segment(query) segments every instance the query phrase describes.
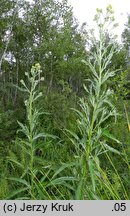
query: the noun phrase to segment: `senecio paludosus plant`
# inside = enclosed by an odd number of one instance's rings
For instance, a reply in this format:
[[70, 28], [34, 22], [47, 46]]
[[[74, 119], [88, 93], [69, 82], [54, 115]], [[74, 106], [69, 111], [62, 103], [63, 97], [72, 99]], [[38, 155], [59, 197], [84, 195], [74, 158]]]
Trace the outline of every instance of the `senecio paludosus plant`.
[[[11, 177], [10, 180], [13, 180], [18, 183], [22, 185], [18, 190], [13, 192], [13, 196], [12, 194], [11, 197], [14, 197], [14, 195], [19, 198], [21, 198], [21, 194], [23, 194], [23, 199], [40, 199], [38, 198], [45, 199], [50, 199], [50, 196], [42, 185], [42, 182], [36, 178], [39, 168], [35, 165], [39, 163], [42, 165], [40, 159], [41, 158], [36, 157], [36, 154], [35, 154], [37, 150], [40, 146], [38, 140], [40, 138], [44, 138], [49, 136], [49, 137], [53, 138], [55, 137], [48, 134], [48, 135], [42, 132], [39, 132], [38, 128], [39, 120], [39, 116], [45, 113], [46, 112], [41, 112], [41, 110], [36, 107], [37, 100], [42, 96], [42, 92], [39, 92], [38, 86], [40, 82], [44, 80], [44, 77], [41, 77], [41, 71], [42, 73], [41, 67], [39, 63], [38, 63], [34, 65], [36, 66], [32, 66], [31, 71], [30, 73], [26, 72], [25, 73], [28, 83], [27, 81], [27, 85], [24, 80], [21, 80], [22, 87], [18, 87], [18, 89], [26, 94], [26, 98], [27, 98], [24, 102], [26, 109], [27, 123], [25, 124], [18, 122], [20, 128], [17, 132], [21, 132], [25, 135], [25, 139], [19, 139], [18, 142], [25, 156], [25, 160], [27, 161], [26, 166], [27, 167], [23, 167], [22, 163], [19, 162], [14, 159], [9, 159], [22, 169], [23, 168], [23, 173], [21, 177], [19, 178]], [[43, 196], [39, 197], [38, 193], [39, 195], [40, 192]]]
[[[25, 135], [26, 139], [26, 142], [25, 140], [21, 140], [20, 144], [22, 149], [24, 149], [24, 154], [26, 154], [25, 158], [29, 161], [28, 162], [26, 169], [22, 178], [20, 179], [17, 178], [13, 180], [15, 180], [21, 183], [24, 187], [23, 186], [23, 191], [28, 191], [29, 196], [31, 199], [35, 199], [34, 191], [35, 185], [35, 175], [37, 172], [35, 165], [36, 160], [35, 153], [38, 147], [38, 142], [36, 141], [40, 138], [45, 136], [45, 134], [41, 133], [39, 133], [37, 129], [38, 127], [39, 120], [38, 120], [40, 115], [43, 114], [40, 110], [38, 110], [35, 106], [36, 101], [42, 96], [42, 92], [38, 92], [38, 86], [40, 82], [44, 80], [44, 77], [41, 77], [41, 67], [39, 63], [35, 64], [35, 66], [32, 66], [31, 71], [30, 73], [26, 72], [25, 73], [26, 77], [27, 75], [28, 85], [22, 80], [20, 81], [23, 87], [21, 88], [17, 87], [22, 91], [25, 92], [27, 96], [27, 98], [24, 102], [26, 108], [27, 124], [23, 124], [20, 122], [18, 122], [20, 128], [17, 132], [21, 132]], [[25, 179], [24, 176], [29, 176]], [[22, 188], [21, 191], [22, 193]]]
[[35, 66], [32, 66], [30, 75], [27, 71], [25, 74], [27, 77], [30, 84], [30, 90], [29, 87], [25, 84], [24, 80], [21, 80], [21, 84], [23, 85], [23, 91], [27, 93], [28, 95], [28, 99], [26, 100], [25, 101], [26, 110], [27, 114], [28, 125], [23, 125], [22, 123], [18, 122], [21, 128], [19, 131], [23, 132], [25, 135], [27, 139], [26, 143], [26, 147], [24, 149], [29, 156], [28, 167], [29, 168], [28, 170], [30, 178], [30, 186], [28, 183], [28, 185], [30, 189], [29, 191], [32, 199], [34, 199], [34, 179], [36, 171], [35, 169], [34, 171], [34, 158], [35, 152], [37, 149], [37, 144], [36, 140], [41, 137], [44, 137], [44, 134], [40, 133], [38, 133], [37, 128], [38, 124], [39, 120], [38, 122], [39, 115], [41, 115], [41, 112], [37, 109], [35, 108], [34, 104], [38, 99], [38, 98], [42, 96], [42, 92], [38, 92], [38, 90], [36, 89], [39, 83], [44, 80], [44, 77], [40, 77], [41, 71], [42, 73], [41, 68], [39, 63], [35, 64]]
[[[76, 193], [76, 199], [103, 199], [105, 193], [105, 199], [119, 199], [121, 198], [116, 187], [110, 181], [108, 177], [106, 172], [101, 168], [100, 161], [100, 155], [106, 154], [108, 159], [111, 164], [114, 171], [114, 174], [122, 189], [123, 190], [124, 198], [128, 198], [127, 194], [121, 179], [108, 153], [110, 151], [116, 154], [121, 154], [116, 148], [112, 148], [107, 142], [108, 138], [116, 143], [121, 143], [108, 131], [108, 122], [111, 118], [112, 122], [118, 115], [116, 110], [114, 106], [111, 101], [111, 99], [113, 92], [107, 84], [109, 79], [113, 77], [116, 71], [112, 71], [110, 68], [110, 64], [112, 60], [113, 55], [118, 51], [116, 43], [115, 38], [112, 34], [112, 29], [115, 27], [112, 7], [109, 5], [106, 9], [106, 13], [105, 15], [101, 9], [97, 9], [97, 13], [95, 16], [95, 21], [97, 26], [97, 30], [96, 35], [98, 35], [98, 40], [95, 34], [94, 30], [90, 30], [89, 56], [87, 60], [81, 61], [86, 64], [90, 68], [91, 74], [91, 79], [87, 79], [87, 83], [84, 87], [86, 93], [86, 97], [80, 99], [79, 103], [81, 110], [75, 110], [78, 115], [77, 123], [79, 130], [80, 134], [80, 138], [75, 134], [69, 131], [74, 138], [75, 139], [71, 139], [76, 147], [77, 154], [77, 158], [79, 158], [81, 168], [77, 175], [79, 179], [79, 182]], [[113, 38], [109, 41], [107, 41], [108, 30]]]
[[[41, 71], [42, 73], [41, 67], [39, 63], [38, 63], [31, 67], [31, 73], [26, 72], [25, 74], [27, 77], [27, 85], [24, 80], [21, 80], [22, 87], [18, 87], [20, 91], [25, 92], [27, 99], [24, 101], [26, 109], [27, 123], [25, 124], [18, 122], [20, 128], [17, 132], [22, 132], [25, 136], [25, 137], [17, 141], [20, 148], [24, 155], [25, 161], [24, 166], [21, 161], [19, 161], [14, 158], [9, 158], [9, 160], [22, 170], [22, 174], [21, 174], [20, 178], [16, 177], [11, 177], [8, 179], [15, 181], [19, 185], [20, 185], [18, 189], [12, 192], [8, 197], [8, 199], [16, 197], [18, 199], [60, 199], [59, 198], [65, 199], [63, 192], [67, 187], [66, 181], [72, 181], [76, 179], [72, 176], [65, 176], [61, 177], [57, 176], [68, 166], [66, 164], [58, 169], [54, 172], [53, 168], [52, 168], [50, 163], [46, 164], [43, 157], [36, 156], [36, 153], [39, 148], [44, 148], [46, 141], [44, 143], [44, 138], [49, 138], [50, 142], [53, 139], [58, 139], [58, 137], [44, 132], [39, 132], [39, 119], [40, 115], [47, 113], [41, 109], [37, 108], [36, 104], [38, 100], [42, 95], [42, 92], [39, 92], [38, 84], [45, 79], [41, 75]], [[40, 143], [38, 138], [43, 138]]]

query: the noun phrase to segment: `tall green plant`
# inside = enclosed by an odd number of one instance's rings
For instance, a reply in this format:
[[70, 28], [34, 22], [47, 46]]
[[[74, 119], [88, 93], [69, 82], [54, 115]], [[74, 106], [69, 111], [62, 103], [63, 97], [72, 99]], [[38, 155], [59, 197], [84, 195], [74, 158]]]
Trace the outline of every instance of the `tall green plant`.
[[[41, 109], [36, 108], [36, 102], [42, 95], [42, 93], [38, 91], [38, 84], [45, 79], [41, 77], [41, 71], [40, 66], [38, 63], [34, 65], [36, 66], [32, 66], [31, 73], [27, 73], [26, 71], [25, 75], [27, 76], [28, 84], [27, 86], [24, 81], [25, 80], [21, 80], [21, 83], [23, 87], [19, 89], [27, 94], [27, 98], [24, 103], [25, 103], [27, 119], [27, 124], [23, 124], [20, 122], [18, 122], [20, 128], [17, 132], [21, 132], [25, 135], [26, 139], [26, 141], [22, 140], [19, 140], [20, 144], [21, 145], [22, 145], [21, 149], [23, 149], [25, 157], [28, 161], [28, 165], [24, 171], [24, 175], [25, 177], [27, 173], [27, 182], [26, 180], [21, 178], [22, 179], [13, 179], [15, 180], [22, 183], [27, 186], [27, 188], [31, 198], [33, 199], [35, 198], [34, 193], [34, 178], [37, 171], [35, 165], [36, 159], [35, 154], [38, 147], [38, 142], [37, 140], [42, 137], [46, 137], [46, 134], [42, 133], [39, 133], [38, 129], [38, 125], [39, 121], [38, 120], [40, 115], [44, 113], [39, 110]], [[13, 162], [17, 163], [14, 159]]]
[[38, 63], [34, 65], [36, 66], [32, 66], [31, 72], [29, 73], [26, 72], [25, 75], [27, 76], [28, 84], [26, 85], [24, 81], [25, 80], [21, 80], [21, 83], [23, 87], [21, 88], [18, 87], [19, 89], [27, 94], [27, 98], [24, 103], [25, 103], [27, 120], [27, 124], [23, 124], [20, 122], [18, 122], [20, 128], [17, 132], [22, 132], [25, 136], [25, 140], [21, 139], [20, 138], [19, 143], [24, 155], [26, 167], [27, 168], [23, 167], [23, 164], [18, 162], [17, 160], [10, 158], [10, 160], [18, 166], [22, 166], [20, 167], [23, 168], [23, 173], [21, 178], [10, 178], [10, 179], [23, 184], [23, 185], [27, 187], [21, 189], [14, 193], [15, 194], [19, 193], [23, 191], [28, 191], [27, 194], [29, 194], [29, 198], [33, 199], [37, 198], [35, 196], [35, 185], [36, 175], [38, 171], [36, 165], [38, 160], [41, 160], [36, 157], [36, 152], [39, 147], [39, 144], [38, 139], [41, 138], [50, 137], [54, 137], [52, 136], [44, 133], [40, 133], [38, 129], [39, 120], [39, 116], [45, 112], [41, 112], [41, 110], [36, 107], [36, 103], [38, 99], [42, 96], [42, 92], [38, 92], [38, 86], [40, 82], [44, 80], [44, 79], [41, 75], [41, 68], [39, 64]]
[[86, 98], [81, 98], [79, 103], [80, 107], [80, 111], [78, 110], [74, 110], [78, 113], [78, 118], [77, 122], [80, 134], [80, 139], [77, 135], [70, 132], [74, 137], [73, 143], [75, 144], [76, 150], [79, 157], [80, 164], [82, 168], [77, 175], [81, 179], [77, 190], [76, 197], [82, 199], [86, 197], [83, 192], [83, 188], [86, 188], [87, 183], [87, 193], [86, 198], [95, 199], [100, 199], [102, 195], [98, 192], [100, 187], [103, 191], [101, 184], [109, 191], [110, 196], [109, 198], [119, 199], [120, 197], [116, 188], [112, 185], [105, 172], [102, 170], [100, 160], [100, 155], [107, 154], [107, 158], [111, 164], [122, 187], [126, 198], [127, 195], [124, 187], [115, 167], [114, 166], [107, 152], [110, 151], [114, 153], [121, 154], [116, 149], [109, 145], [107, 139], [112, 140], [116, 143], [121, 143], [108, 131], [108, 124], [109, 120], [113, 120], [117, 118], [117, 113], [115, 108], [111, 101], [111, 97], [113, 96], [113, 92], [107, 84], [109, 79], [113, 78], [116, 71], [111, 71], [109, 67], [113, 56], [116, 51], [117, 53], [116, 43], [114, 37], [111, 38], [112, 43], [107, 41], [107, 30], [113, 30], [111, 29], [117, 25], [112, 23], [114, 22], [112, 7], [108, 6], [106, 10], [106, 15], [103, 14], [102, 10], [98, 9], [96, 14], [95, 19], [97, 25], [98, 35], [98, 40], [94, 33], [94, 30], [90, 30], [90, 41], [89, 43], [90, 55], [87, 60], [81, 61], [86, 64], [90, 68], [91, 72], [91, 79], [86, 80], [89, 84], [83, 85], [86, 93]]
[[[28, 81], [26, 85], [24, 81], [25, 80], [21, 80], [22, 88], [19, 87], [19, 89], [27, 94], [27, 98], [24, 103], [26, 108], [27, 123], [25, 124], [18, 122], [20, 129], [17, 131], [23, 133], [25, 137], [16, 141], [18, 144], [21, 150], [19, 157], [23, 158], [21, 161], [17, 158], [15, 154], [11, 152], [11, 155], [9, 159], [12, 167], [14, 163], [16, 168], [20, 168], [20, 173], [23, 173], [18, 177], [10, 177], [9, 179], [14, 181], [18, 185], [18, 189], [11, 193], [8, 198], [12, 198], [13, 197], [21, 199], [61, 199], [59, 198], [65, 199], [65, 195], [61, 192], [64, 190], [65, 194], [69, 193], [67, 189], [73, 188], [65, 181], [72, 181], [76, 179], [72, 176], [61, 176], [61, 172], [69, 166], [74, 165], [72, 164], [60, 166], [56, 172], [50, 161], [45, 161], [44, 157], [37, 156], [37, 152], [41, 149], [44, 150], [44, 145], [48, 143], [48, 137], [50, 143], [51, 139], [59, 138], [57, 137], [43, 132], [39, 132], [39, 119], [40, 115], [45, 114], [45, 112], [41, 112], [42, 110], [37, 108], [36, 104], [38, 99], [43, 95], [38, 89], [38, 84], [45, 79], [41, 75], [41, 68], [39, 64], [35, 64], [32, 68], [30, 73], [25, 73]], [[43, 138], [41, 142], [37, 139]]]
[[28, 77], [28, 81], [30, 82], [30, 90], [27, 86], [23, 80], [21, 80], [21, 82], [24, 88], [23, 90], [28, 93], [28, 98], [25, 102], [25, 103], [27, 114], [28, 125], [23, 125], [22, 123], [18, 122], [21, 128], [21, 130], [20, 131], [24, 133], [27, 139], [26, 145], [29, 147], [25, 148], [26, 153], [29, 154], [29, 163], [30, 181], [30, 190], [31, 198], [35, 198], [33, 197], [34, 191], [34, 168], [34, 155], [37, 148], [36, 142], [38, 138], [43, 137], [46, 135], [42, 133], [38, 133], [37, 129], [38, 125], [38, 119], [41, 114], [41, 112], [37, 109], [36, 109], [34, 104], [37, 100], [38, 98], [42, 96], [42, 92], [38, 93], [38, 89], [37, 91], [36, 88], [40, 81], [42, 81], [45, 79], [42, 77], [40, 77], [41, 69], [40, 71], [40, 66], [41, 65], [37, 64], [31, 68], [31, 74], [27, 73], [24, 74]]

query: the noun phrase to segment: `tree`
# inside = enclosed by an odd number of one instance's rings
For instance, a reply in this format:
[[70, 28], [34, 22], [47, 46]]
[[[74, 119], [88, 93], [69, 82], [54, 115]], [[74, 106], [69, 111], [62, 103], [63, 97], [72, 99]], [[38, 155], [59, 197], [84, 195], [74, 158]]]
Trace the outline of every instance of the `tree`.
[[[15, 111], [21, 109], [21, 106], [24, 94], [18, 92], [16, 86], [20, 84], [20, 79], [26, 79], [24, 72], [30, 70], [32, 64], [39, 62], [43, 70], [45, 81], [45, 86], [40, 85], [43, 93], [47, 95], [51, 94], [56, 96], [57, 104], [61, 93], [64, 97], [64, 101], [70, 94], [70, 101], [71, 101], [73, 93], [81, 94], [82, 88], [82, 82], [87, 72], [85, 66], [81, 64], [81, 59], [86, 56], [85, 43], [85, 34], [84, 28], [80, 29], [76, 21], [73, 17], [72, 9], [65, 0], [63, 3], [54, 0], [36, 1], [33, 3], [28, 3], [25, 1], [5, 1], [3, 0], [1, 9], [2, 16], [1, 25], [4, 25], [3, 32], [0, 36], [2, 45], [1, 56], [1, 65], [2, 73], [0, 78], [1, 80], [1, 93], [3, 109], [4, 113], [8, 109]], [[67, 96], [63, 94], [64, 90], [63, 85], [60, 84], [63, 83], [71, 90]], [[11, 29], [10, 36], [8, 41], [4, 41], [5, 34], [9, 31], [8, 29], [11, 23]]]
[[128, 20], [126, 24], [125, 23], [125, 28], [122, 34], [122, 41], [126, 49], [129, 50], [130, 44], [130, 15], [128, 15]]

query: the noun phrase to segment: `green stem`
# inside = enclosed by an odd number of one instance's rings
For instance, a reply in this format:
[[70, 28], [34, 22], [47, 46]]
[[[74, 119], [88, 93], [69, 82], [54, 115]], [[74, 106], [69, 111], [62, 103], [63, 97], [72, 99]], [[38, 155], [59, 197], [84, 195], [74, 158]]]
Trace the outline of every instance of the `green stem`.
[[34, 157], [33, 153], [34, 155], [33, 144], [33, 117], [32, 119], [33, 115], [33, 83], [32, 81], [32, 85], [30, 93], [29, 102], [29, 120], [30, 136], [30, 150], [31, 148], [30, 157], [30, 168], [31, 184], [31, 198], [32, 200], [34, 196], [33, 181], [34, 183], [33, 168], [34, 158], [32, 157]]

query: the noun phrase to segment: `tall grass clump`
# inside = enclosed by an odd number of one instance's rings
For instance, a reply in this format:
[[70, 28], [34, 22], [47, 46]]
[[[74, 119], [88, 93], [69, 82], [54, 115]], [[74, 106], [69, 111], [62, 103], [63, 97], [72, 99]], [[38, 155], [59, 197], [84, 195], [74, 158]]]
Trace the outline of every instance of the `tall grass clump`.
[[[79, 162], [80, 166], [75, 173], [79, 181], [75, 195], [75, 199], [115, 199], [128, 198], [128, 196], [122, 181], [115, 166], [114, 165], [111, 158], [110, 153], [115, 154], [122, 155], [115, 147], [111, 145], [111, 142], [115, 144], [121, 144], [109, 131], [109, 125], [111, 122], [116, 120], [118, 114], [114, 106], [111, 101], [114, 93], [112, 89], [109, 88], [108, 81], [112, 79], [115, 75], [116, 71], [113, 71], [110, 67], [112, 59], [114, 55], [118, 50], [117, 49], [115, 38], [112, 34], [112, 29], [115, 27], [113, 14], [112, 7], [108, 6], [105, 14], [99, 9], [97, 9], [97, 13], [94, 19], [96, 23], [98, 32], [98, 40], [94, 33], [94, 30], [90, 30], [89, 52], [90, 54], [87, 60], [82, 61], [91, 71], [91, 78], [85, 81], [88, 82], [84, 86], [86, 97], [80, 99], [79, 103], [80, 107], [80, 112], [79, 110], [75, 110], [78, 116], [77, 123], [79, 131], [78, 135], [74, 133], [69, 131], [72, 136], [71, 140], [75, 146], [76, 152], [76, 158]], [[106, 171], [107, 169], [103, 163], [100, 159], [102, 157], [109, 161], [112, 171], [113, 169], [112, 175], [114, 176], [109, 176]], [[112, 38], [109, 43], [108, 36], [108, 31], [110, 32], [109, 36], [113, 37]], [[123, 195], [121, 196], [121, 192]]]

